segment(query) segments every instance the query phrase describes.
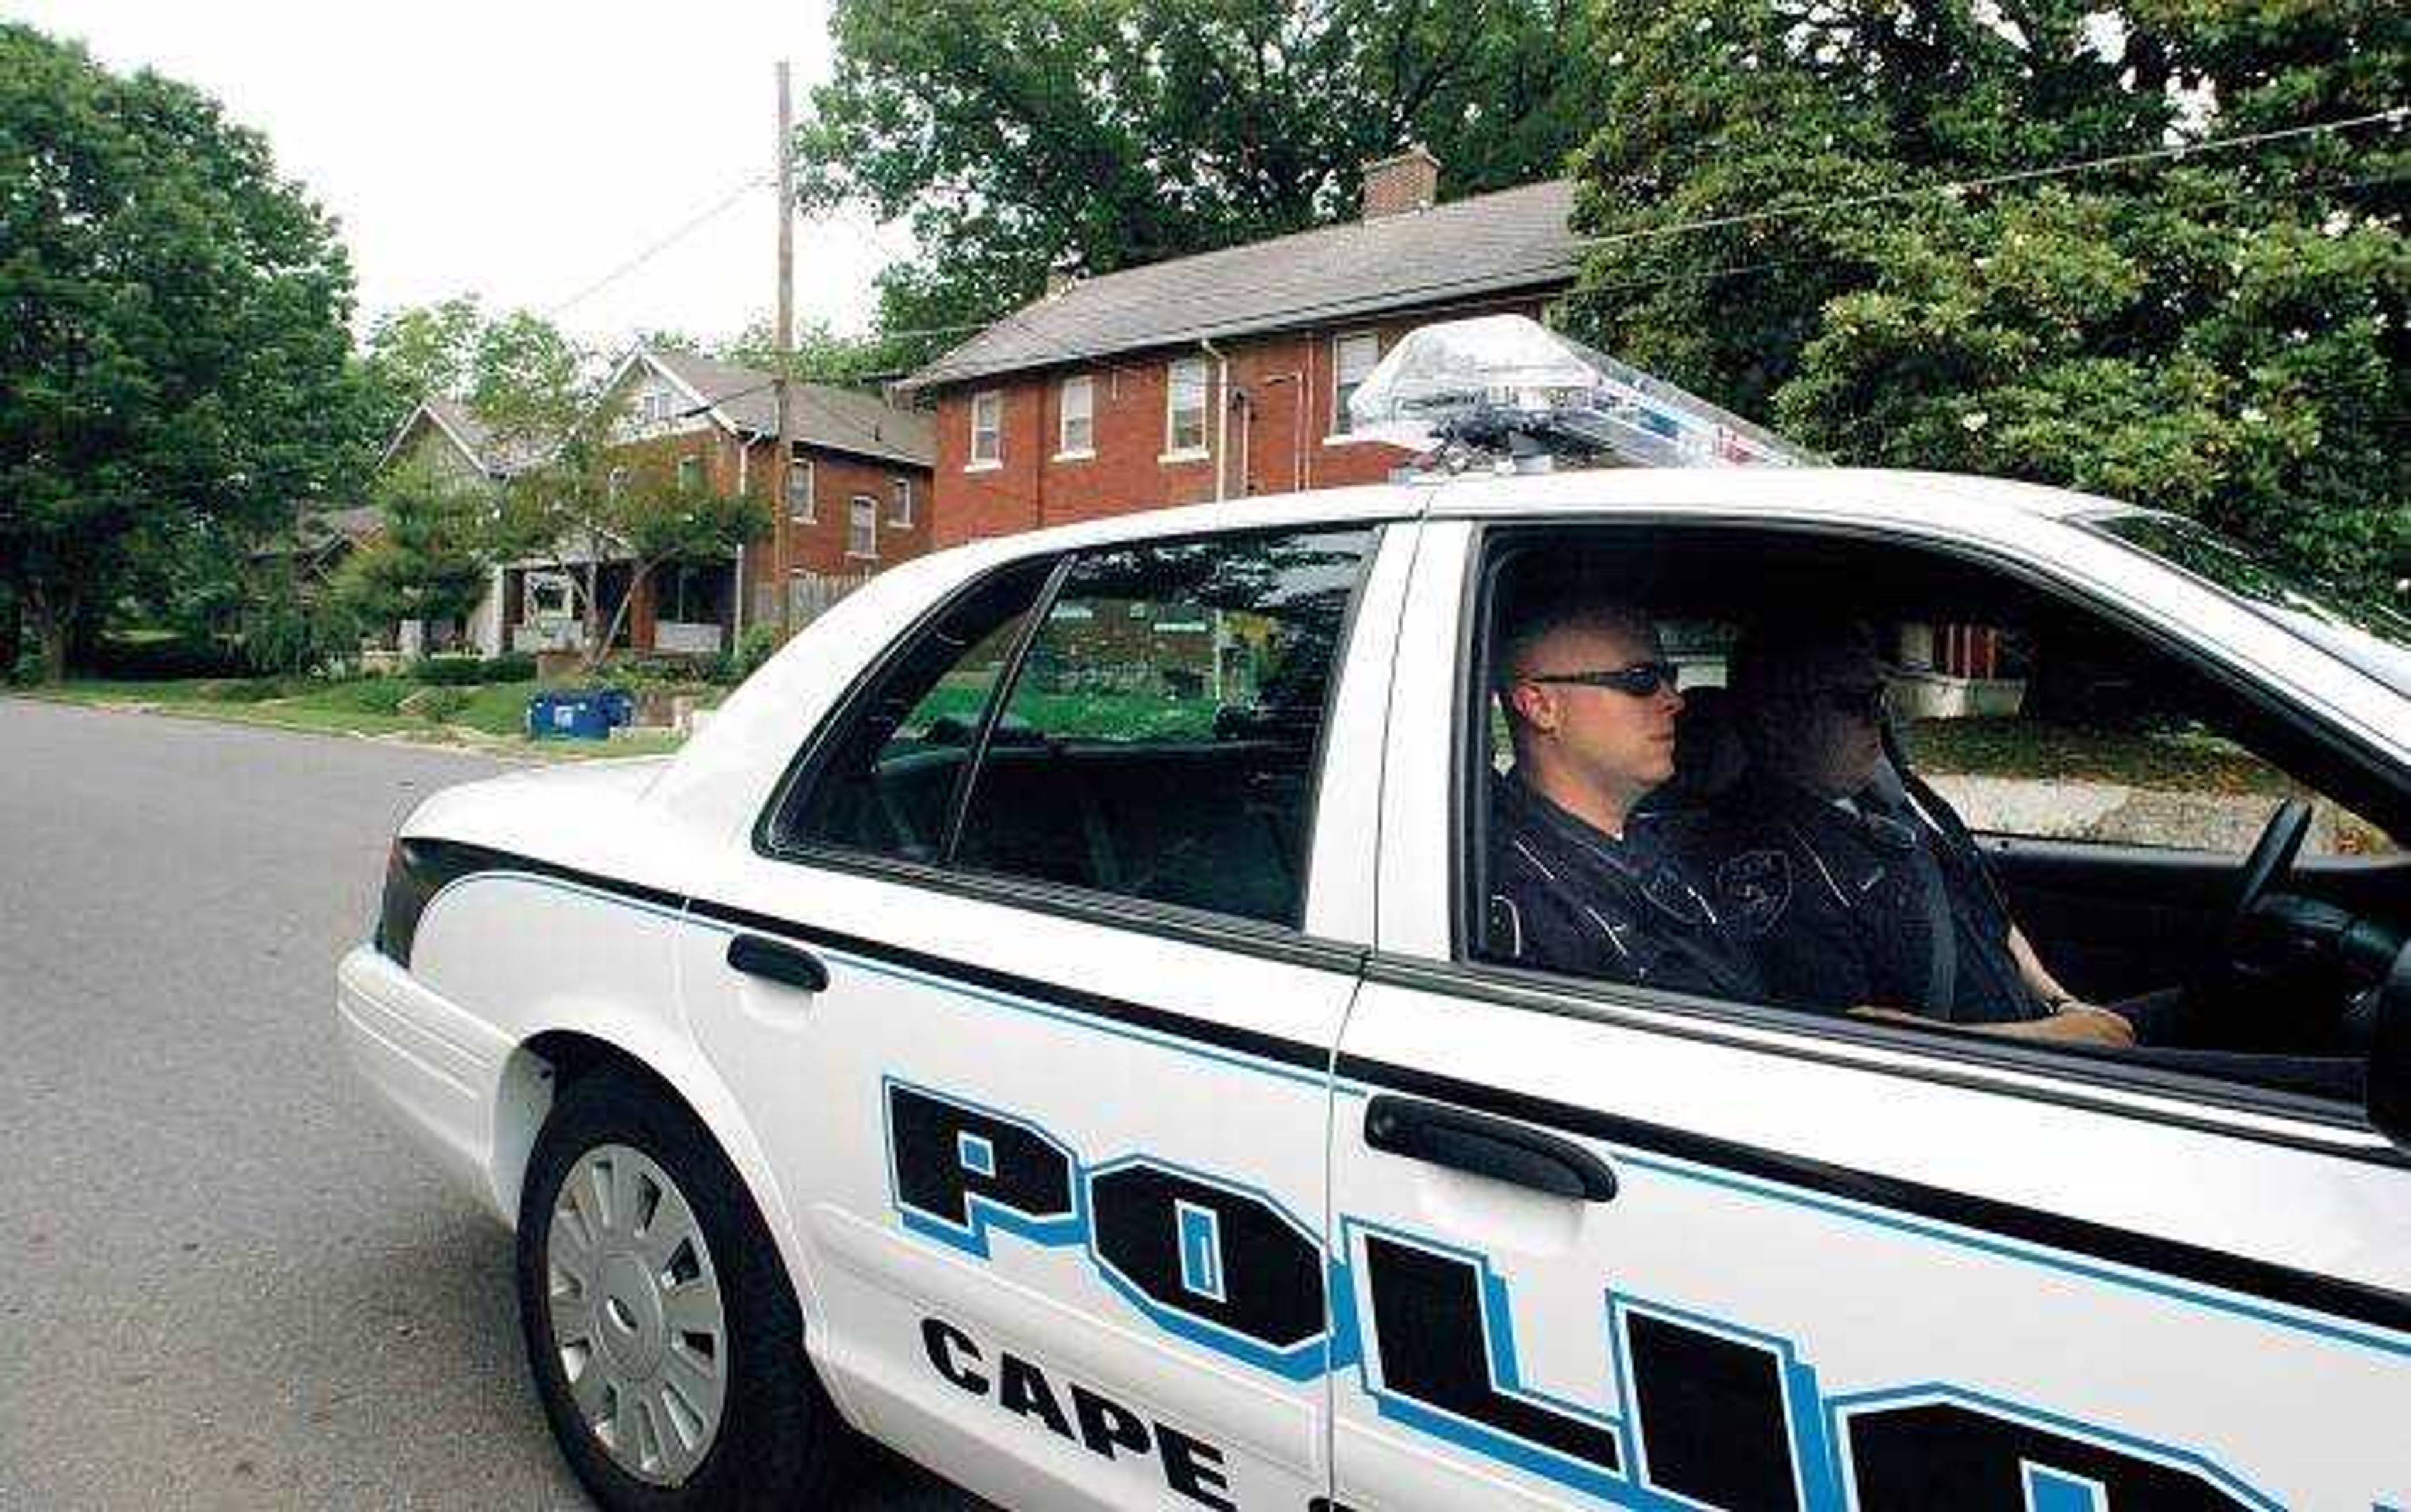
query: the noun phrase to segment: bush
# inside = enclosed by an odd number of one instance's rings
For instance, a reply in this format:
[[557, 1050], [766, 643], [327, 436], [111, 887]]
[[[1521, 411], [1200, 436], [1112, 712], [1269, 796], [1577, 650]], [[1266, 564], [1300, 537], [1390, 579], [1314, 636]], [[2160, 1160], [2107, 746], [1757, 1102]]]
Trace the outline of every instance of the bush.
[[506, 653], [483, 660], [480, 664], [481, 676], [479, 681], [486, 683], [516, 683], [533, 681], [536, 675], [536, 659], [532, 653]]
[[128, 681], [157, 681], [241, 677], [247, 668], [235, 644], [204, 636], [103, 636], [92, 651], [89, 671], [97, 677]]
[[486, 681], [482, 662], [477, 656], [447, 655], [428, 656], [410, 667], [409, 677], [423, 685], [455, 687], [475, 685]]
[[758, 624], [748, 628], [741, 639], [734, 659], [732, 681], [740, 682], [749, 677], [779, 650], [781, 642], [776, 625]]

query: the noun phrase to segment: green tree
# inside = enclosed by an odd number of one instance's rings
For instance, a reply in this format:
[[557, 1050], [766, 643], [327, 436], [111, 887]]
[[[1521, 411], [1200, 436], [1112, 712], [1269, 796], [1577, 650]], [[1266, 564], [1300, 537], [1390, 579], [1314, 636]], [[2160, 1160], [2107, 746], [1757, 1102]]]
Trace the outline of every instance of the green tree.
[[[582, 663], [589, 671], [598, 665], [625, 623], [638, 589], [663, 565], [679, 562], [721, 560], [769, 533], [768, 506], [759, 499], [720, 493], [700, 477], [682, 477], [672, 457], [613, 450], [609, 440], [618, 413], [606, 405], [591, 411], [538, 465], [513, 478], [505, 489], [489, 537], [492, 559], [545, 564], [575, 585], [578, 612], [586, 630]], [[602, 593], [599, 563], [626, 562], [631, 569], [616, 595]]]
[[[1301, 228], [1354, 213], [1360, 166], [1415, 139], [1428, 144], [1444, 166], [1444, 188], [1462, 194], [1555, 175], [1597, 112], [1588, 0], [968, 0], [938, 7], [906, 0], [838, 0], [831, 20], [837, 64], [796, 137], [806, 205], [862, 204], [885, 218], [910, 217], [922, 255], [882, 278], [882, 326], [898, 332], [989, 320], [1039, 293], [1050, 267], [1088, 275]], [[916, 356], [951, 342], [925, 340]]]
[[372, 497], [383, 519], [383, 534], [353, 553], [336, 572], [330, 588], [343, 613], [359, 624], [385, 629], [404, 622], [438, 622], [465, 617], [476, 607], [488, 588], [497, 505], [493, 492], [481, 482], [421, 462], [393, 468], [380, 478]]
[[2411, 457], [2399, 439], [2411, 394], [2404, 326], [2411, 264], [2402, 231], [2406, 154], [2399, 123], [1934, 194], [1933, 185], [2359, 117], [2393, 107], [2411, 61], [2411, 19], [2386, 5], [2141, 0], [2121, 7], [2048, 0], [1980, 7], [1957, 0], [1839, 7], [1784, 0], [1606, 0], [1603, 123], [1579, 156], [1583, 228], [1600, 238], [1565, 315], [1574, 333], [1777, 426], [1839, 462], [1979, 471], [2093, 490], [2192, 513], [2367, 595], [2382, 595], [2411, 563]]
[[[825, 321], [803, 321], [795, 333], [789, 376], [803, 381], [840, 385], [867, 386], [911, 372], [926, 352], [926, 344], [907, 338], [890, 338], [874, 331], [858, 337], [837, 334]], [[752, 321], [737, 338], [722, 345], [714, 354], [723, 360], [775, 374], [781, 366], [770, 322], [765, 319]]]
[[380, 437], [390, 437], [420, 402], [432, 394], [460, 399], [471, 392], [473, 366], [485, 319], [475, 295], [460, 295], [429, 305], [406, 307], [379, 315], [365, 343], [360, 363]]
[[214, 101], [151, 72], [119, 78], [95, 64], [83, 50], [17, 24], [0, 24], [0, 566], [39, 639], [47, 677], [64, 675], [70, 632], [114, 595], [137, 535], [174, 517], [210, 522], [239, 535], [272, 529], [298, 499], [323, 495], [360, 448], [360, 409], [345, 371], [352, 273], [331, 221], [277, 172], [264, 139], [226, 121]]

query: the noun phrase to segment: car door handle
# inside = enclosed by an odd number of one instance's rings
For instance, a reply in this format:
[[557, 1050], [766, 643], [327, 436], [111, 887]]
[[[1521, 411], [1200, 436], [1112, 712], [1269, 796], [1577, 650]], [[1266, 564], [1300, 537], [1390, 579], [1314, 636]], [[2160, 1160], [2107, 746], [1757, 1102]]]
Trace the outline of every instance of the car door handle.
[[1569, 1139], [1504, 1120], [1448, 1106], [1384, 1094], [1372, 1098], [1365, 1118], [1365, 1141], [1374, 1150], [1442, 1166], [1556, 1196], [1591, 1202], [1607, 1202], [1617, 1194], [1616, 1177], [1606, 1163]]
[[738, 972], [776, 982], [809, 992], [823, 992], [829, 985], [829, 974], [817, 957], [802, 948], [756, 935], [739, 934], [731, 939], [726, 954], [727, 964]]

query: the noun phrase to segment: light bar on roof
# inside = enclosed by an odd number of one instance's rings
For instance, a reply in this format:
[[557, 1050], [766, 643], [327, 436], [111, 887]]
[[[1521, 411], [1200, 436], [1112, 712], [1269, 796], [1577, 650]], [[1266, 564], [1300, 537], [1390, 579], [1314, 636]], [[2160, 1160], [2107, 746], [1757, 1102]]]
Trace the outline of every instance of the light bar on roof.
[[1351, 433], [1427, 452], [1452, 446], [1482, 451], [1518, 437], [1537, 451], [1570, 452], [1640, 466], [1810, 465], [1818, 459], [1758, 426], [1670, 384], [1514, 315], [1430, 324], [1409, 332], [1377, 365], [1350, 398]]

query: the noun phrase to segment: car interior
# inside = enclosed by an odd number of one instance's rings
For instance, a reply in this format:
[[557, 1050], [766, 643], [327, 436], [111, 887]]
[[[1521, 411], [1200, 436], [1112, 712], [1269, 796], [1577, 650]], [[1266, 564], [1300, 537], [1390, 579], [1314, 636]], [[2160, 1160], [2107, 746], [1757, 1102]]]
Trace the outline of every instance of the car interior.
[[[1973, 557], [1850, 536], [1757, 526], [1494, 531], [1483, 582], [1489, 623], [1522, 592], [1574, 592], [1646, 609], [1683, 672], [1675, 776], [1649, 802], [1713, 805], [1743, 778], [1747, 763], [1721, 683], [1723, 653], [1752, 622], [1827, 615], [1869, 625], [1886, 657], [1892, 705], [1887, 763], [1926, 794], [1928, 777], [1951, 790], [2011, 914], [2059, 981], [2087, 1003], [2108, 1003], [2178, 985], [2218, 1030], [2215, 1043], [2068, 1051], [2138, 1067], [2204, 1076], [2327, 1100], [2358, 1101], [2381, 988], [2411, 937], [2411, 796], [2384, 763], [2157, 639], [2152, 631]], [[1502, 716], [1489, 698], [1469, 718], [1464, 748], [1506, 770]], [[1981, 649], [1978, 676], [1899, 664], [1900, 647]], [[1471, 859], [1484, 857], [1488, 783], [1467, 783]], [[1458, 917], [1481, 921], [1487, 883], [1472, 875]], [[2091, 828], [2068, 817], [2116, 803]], [[1472, 652], [1488, 688], [1486, 638]]]
[[[1185, 584], [1091, 581], [1087, 593], [1057, 598], [1045, 627], [1022, 648], [1031, 585], [983, 591], [873, 684], [846, 734], [782, 808], [774, 831], [782, 844], [817, 844], [1261, 920], [1294, 923], [1301, 901], [1315, 754], [1346, 586], [1284, 602], [1244, 573], [1226, 584], [1194, 573]], [[1225, 669], [1222, 648], [1167, 657], [1142, 624], [1172, 601], [1186, 642], [1208, 621], [1246, 650], [1245, 675]], [[1016, 681], [998, 709], [995, 683], [1011, 668]]]

